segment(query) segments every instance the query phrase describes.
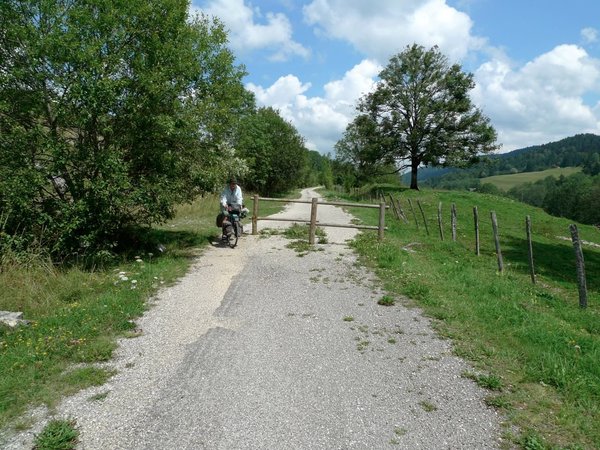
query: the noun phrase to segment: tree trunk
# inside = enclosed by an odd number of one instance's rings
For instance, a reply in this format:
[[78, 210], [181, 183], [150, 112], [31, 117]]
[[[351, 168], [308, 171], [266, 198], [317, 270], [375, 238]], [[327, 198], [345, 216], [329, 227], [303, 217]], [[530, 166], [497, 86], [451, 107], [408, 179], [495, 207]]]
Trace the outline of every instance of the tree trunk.
[[419, 190], [417, 180], [417, 178], [418, 164], [412, 164], [411, 169], [411, 180], [410, 189]]

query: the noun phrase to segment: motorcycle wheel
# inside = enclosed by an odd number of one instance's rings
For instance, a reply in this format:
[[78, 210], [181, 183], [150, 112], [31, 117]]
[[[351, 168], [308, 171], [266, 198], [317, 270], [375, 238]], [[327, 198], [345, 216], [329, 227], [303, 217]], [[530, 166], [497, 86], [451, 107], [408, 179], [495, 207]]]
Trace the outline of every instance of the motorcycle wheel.
[[237, 245], [238, 239], [238, 227], [237, 223], [234, 227], [234, 231], [228, 236], [228, 245], [232, 248], [233, 248]]

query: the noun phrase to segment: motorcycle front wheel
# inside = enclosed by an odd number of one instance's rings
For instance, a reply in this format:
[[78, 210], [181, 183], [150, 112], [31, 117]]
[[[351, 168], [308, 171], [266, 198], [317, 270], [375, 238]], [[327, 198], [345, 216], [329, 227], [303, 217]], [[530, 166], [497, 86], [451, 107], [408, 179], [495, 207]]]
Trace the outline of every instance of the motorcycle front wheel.
[[239, 223], [235, 223], [233, 227], [233, 231], [228, 237], [228, 245], [232, 248], [233, 248], [237, 245], [238, 239], [238, 233], [239, 227], [240, 229]]

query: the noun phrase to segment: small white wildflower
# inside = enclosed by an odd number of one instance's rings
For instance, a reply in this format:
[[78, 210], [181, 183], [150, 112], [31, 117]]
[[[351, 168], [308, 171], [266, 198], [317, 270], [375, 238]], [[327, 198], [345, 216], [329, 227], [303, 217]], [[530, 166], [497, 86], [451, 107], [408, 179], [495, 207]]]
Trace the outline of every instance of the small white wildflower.
[[133, 284], [136, 284], [137, 282], [137, 280], [133, 279], [135, 280], [131, 280], [132, 285]]
[[120, 277], [121, 281], [128, 281], [128, 277], [126, 276], [122, 276]]

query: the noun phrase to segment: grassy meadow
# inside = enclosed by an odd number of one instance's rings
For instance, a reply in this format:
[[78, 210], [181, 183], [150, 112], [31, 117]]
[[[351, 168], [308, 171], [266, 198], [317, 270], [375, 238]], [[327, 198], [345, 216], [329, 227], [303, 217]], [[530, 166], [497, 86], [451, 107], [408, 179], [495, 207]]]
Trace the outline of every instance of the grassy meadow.
[[[387, 213], [387, 230], [384, 242], [378, 242], [376, 233], [362, 233], [355, 246], [364, 263], [372, 267], [383, 281], [389, 293], [408, 297], [407, 303], [422, 308], [442, 335], [454, 340], [456, 354], [472, 362], [477, 372], [463, 374], [490, 389], [487, 403], [498, 408], [507, 417], [506, 436], [508, 441], [527, 449], [600, 449], [600, 282], [600, 245], [600, 231], [594, 227], [579, 225], [580, 238], [591, 243], [583, 248], [586, 265], [588, 294], [588, 309], [579, 309], [574, 252], [570, 239], [569, 220], [551, 217], [541, 210], [506, 198], [466, 192], [446, 191], [395, 191], [409, 220], [408, 224], [394, 218], [392, 210]], [[534, 262], [537, 274], [536, 285], [532, 283], [529, 272], [525, 222], [526, 214], [532, 219]], [[490, 217], [491, 210], [496, 212], [505, 270], [499, 274]], [[480, 256], [475, 255], [473, 206], [478, 206], [481, 245]], [[366, 223], [377, 224], [377, 211], [356, 208], [350, 212]], [[453, 243], [450, 223], [450, 209], [453, 202], [457, 210], [457, 240]], [[438, 203], [442, 201], [444, 241], [440, 238], [437, 215]], [[421, 202], [429, 228], [428, 236], [416, 200]], [[411, 198], [419, 224], [418, 230], [408, 202]], [[515, 433], [511, 425], [517, 425], [523, 433]]]
[[492, 176], [479, 179], [482, 184], [487, 183], [491, 183], [503, 191], [507, 191], [516, 186], [522, 184], [529, 182], [532, 183], [550, 176], [558, 178], [562, 175], [566, 177], [573, 174], [581, 171], [581, 167], [567, 167], [563, 168], [554, 168], [541, 171]]
[[[21, 311], [31, 325], [14, 328], [0, 326], [0, 431], [7, 428], [26, 429], [31, 424], [20, 418], [27, 408], [42, 405], [52, 408], [64, 396], [90, 386], [103, 384], [113, 373], [94, 364], [111, 359], [118, 337], [135, 337], [139, 334], [134, 321], [146, 310], [146, 301], [162, 287], [170, 284], [185, 274], [193, 259], [220, 231], [214, 221], [219, 209], [217, 196], [212, 195], [199, 199], [192, 204], [180, 206], [173, 220], [148, 232], [129, 252], [90, 267], [77, 264], [59, 266], [33, 253], [27, 256], [3, 255], [0, 264], [0, 311]], [[283, 205], [270, 202], [261, 207], [261, 214], [268, 214], [278, 211]], [[252, 201], [248, 195], [248, 206], [252, 208]]]

